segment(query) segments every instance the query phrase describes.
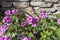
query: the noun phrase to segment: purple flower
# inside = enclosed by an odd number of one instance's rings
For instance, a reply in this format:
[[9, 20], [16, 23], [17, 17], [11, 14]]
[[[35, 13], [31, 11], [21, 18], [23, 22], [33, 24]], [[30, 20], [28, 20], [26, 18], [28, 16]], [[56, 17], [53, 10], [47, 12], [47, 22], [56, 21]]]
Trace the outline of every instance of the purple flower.
[[20, 34], [17, 36], [21, 39], [19, 40], [31, 40], [31, 38], [29, 37], [25, 37], [23, 38], [22, 34]]
[[27, 23], [31, 25], [33, 26], [31, 27], [36, 27], [37, 24], [39, 20], [39, 18], [37, 17], [34, 18], [30, 16], [28, 17], [27, 18]]
[[12, 40], [6, 35], [2, 35], [4, 36], [0, 37], [0, 40]]
[[28, 18], [27, 16], [27, 21], [32, 21], [32, 17], [30, 15]]
[[31, 38], [30, 37], [26, 37], [21, 40], [31, 40]]
[[23, 38], [22, 34], [19, 34], [18, 36], [21, 40]]
[[7, 25], [11, 25], [11, 18], [12, 20], [11, 16], [5, 16], [2, 21], [3, 22], [7, 24]]
[[13, 9], [12, 12], [14, 14], [18, 13], [18, 10], [17, 9]]
[[60, 19], [58, 19], [57, 22], [57, 24], [60, 24]]
[[33, 17], [32, 26], [32, 27], [36, 27], [39, 20], [38, 16], [37, 18], [36, 16], [34, 19]]
[[46, 18], [46, 16], [47, 16], [45, 12], [42, 11], [39, 15], [40, 18]]
[[40, 20], [38, 19], [40, 18], [36, 17], [34, 19], [33, 17], [33, 22], [36, 23]]
[[11, 10], [6, 10], [5, 13], [7, 15], [12, 15]]
[[21, 24], [22, 27], [25, 27], [26, 26], [26, 22], [22, 21]]
[[7, 26], [5, 25], [1, 25], [0, 28], [0, 35], [1, 35], [7, 30]]
[[37, 23], [39, 20], [39, 18], [37, 17], [34, 18], [30, 16], [28, 17], [27, 18], [27, 23], [31, 25], [33, 26], [31, 27], [36, 27]]
[[8, 23], [7, 21], [7, 26], [11, 25], [12, 23], [10, 20]]

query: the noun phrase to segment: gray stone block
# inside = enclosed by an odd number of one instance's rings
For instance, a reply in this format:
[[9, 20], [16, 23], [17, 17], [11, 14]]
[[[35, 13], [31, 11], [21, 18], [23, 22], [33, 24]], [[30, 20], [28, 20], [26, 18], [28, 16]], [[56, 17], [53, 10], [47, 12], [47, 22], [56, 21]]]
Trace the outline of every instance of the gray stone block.
[[33, 2], [40, 2], [44, 0], [42, 0], [30, 0]]
[[57, 10], [54, 8], [39, 8], [42, 9], [45, 11], [46, 11], [46, 13], [56, 12], [55, 11]]
[[13, 4], [14, 6], [20, 8], [18, 7], [25, 8], [29, 6], [29, 2], [14, 2]]
[[60, 11], [60, 4], [54, 4], [54, 8], [59, 11]]
[[10, 2], [2, 2], [1, 5], [2, 3], [2, 7], [11, 7], [12, 5], [12, 3]]
[[44, 2], [30, 2], [30, 5], [33, 6], [40, 6], [42, 4], [43, 7], [45, 4]]
[[60, 0], [45, 0], [45, 2], [55, 2], [55, 3], [59, 1]]
[[43, 2], [30, 2], [30, 5], [33, 6], [45, 7], [51, 7], [52, 5], [52, 3], [47, 3], [47, 4]]
[[14, 0], [14, 2], [20, 2], [18, 1], [22, 2], [26, 2], [30, 0]]

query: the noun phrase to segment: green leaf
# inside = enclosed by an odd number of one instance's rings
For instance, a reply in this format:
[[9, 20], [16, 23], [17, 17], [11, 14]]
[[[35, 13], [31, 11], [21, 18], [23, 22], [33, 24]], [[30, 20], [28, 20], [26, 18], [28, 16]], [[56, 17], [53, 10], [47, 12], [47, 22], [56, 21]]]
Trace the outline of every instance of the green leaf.
[[56, 30], [56, 27], [52, 26], [53, 27], [49, 27], [49, 29]]
[[55, 15], [57, 16], [55, 17], [60, 18], [60, 13]]
[[60, 38], [60, 28], [58, 28], [55, 33], [58, 38]]
[[12, 33], [12, 37], [15, 37], [16, 33]]
[[16, 35], [16, 33], [7, 32], [9, 33], [7, 35], [10, 37], [15, 37]]
[[30, 31], [29, 35], [30, 37], [34, 37], [34, 36]]
[[15, 24], [16, 20], [17, 20], [19, 19], [15, 16], [12, 16], [12, 23]]

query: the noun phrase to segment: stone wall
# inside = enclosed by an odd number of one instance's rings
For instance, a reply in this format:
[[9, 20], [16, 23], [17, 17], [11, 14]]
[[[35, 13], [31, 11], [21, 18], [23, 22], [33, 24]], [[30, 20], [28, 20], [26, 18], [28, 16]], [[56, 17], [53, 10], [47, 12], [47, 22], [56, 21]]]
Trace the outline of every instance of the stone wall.
[[[54, 14], [59, 13], [60, 10], [60, 0], [13, 0], [13, 6], [17, 8], [20, 8], [21, 10], [25, 11], [25, 13], [31, 14], [29, 14], [33, 16], [33, 15], [35, 16], [34, 14], [36, 12], [39, 13], [40, 10], [43, 9], [48, 15], [51, 15], [51, 16], [54, 15]], [[12, 7], [12, 3], [11, 0], [10, 0], [10, 2], [8, 1], [6, 2], [5, 0], [4, 2], [1, 3], [4, 5], [2, 7]], [[27, 15], [27, 14], [26, 15]]]

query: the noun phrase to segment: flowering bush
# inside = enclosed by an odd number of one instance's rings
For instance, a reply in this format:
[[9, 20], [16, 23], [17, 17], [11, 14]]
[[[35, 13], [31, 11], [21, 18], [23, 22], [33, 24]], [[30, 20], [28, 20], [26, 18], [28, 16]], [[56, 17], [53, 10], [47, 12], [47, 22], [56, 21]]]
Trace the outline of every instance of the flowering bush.
[[[5, 15], [2, 20], [1, 20], [1, 17], [0, 20], [2, 21], [2, 24], [0, 26], [0, 40], [59, 40], [60, 38], [60, 20], [58, 16], [56, 15], [57, 18], [51, 18], [47, 17], [47, 14], [43, 11], [40, 12], [40, 14], [38, 14], [38, 17], [34, 17], [30, 16], [26, 17], [26, 19], [21, 18], [21, 16], [18, 10], [16, 9], [12, 9], [14, 10], [6, 10], [5, 13], [6, 17]], [[59, 14], [58, 13], [58, 15], [59, 15]]]

